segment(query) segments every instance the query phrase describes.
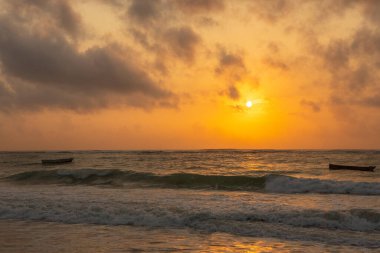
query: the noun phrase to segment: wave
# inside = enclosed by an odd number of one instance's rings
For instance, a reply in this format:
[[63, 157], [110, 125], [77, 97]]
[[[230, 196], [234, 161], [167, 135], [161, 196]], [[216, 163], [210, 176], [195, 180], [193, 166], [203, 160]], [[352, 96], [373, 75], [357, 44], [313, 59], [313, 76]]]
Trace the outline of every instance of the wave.
[[259, 222], [273, 224], [282, 224], [294, 227], [309, 228], [333, 229], [367, 232], [372, 231], [380, 232], [380, 213], [374, 210], [368, 209], [357, 209], [333, 211], [327, 211], [311, 209], [297, 210], [264, 210], [256, 209], [254, 213], [234, 212], [221, 213], [216, 210], [206, 210], [196, 211], [187, 210], [182, 207], [144, 206], [148, 203], [135, 204], [137, 203], [114, 204], [95, 202], [91, 203], [63, 202], [27, 202], [14, 204], [10, 207], [5, 203], [1, 203], [5, 208], [0, 207], [0, 218], [13, 219], [24, 219], [58, 221], [66, 223], [88, 223], [110, 225], [129, 225], [162, 226], [186, 226], [193, 227], [195, 224], [208, 221], [230, 221], [251, 223], [255, 223]]
[[207, 232], [223, 232], [240, 235], [269, 237], [318, 241], [334, 240], [338, 243], [344, 242], [349, 244], [364, 245], [375, 247], [380, 247], [380, 242], [378, 238], [380, 230], [380, 211], [372, 209], [357, 209], [335, 210], [305, 209], [274, 203], [263, 203], [255, 205], [239, 200], [231, 200], [230, 204], [226, 204], [227, 199], [216, 194], [210, 199], [209, 195], [195, 197], [190, 193], [173, 197], [172, 192], [147, 190], [113, 191], [115, 189], [109, 189], [106, 194], [99, 194], [98, 190], [73, 188], [63, 194], [59, 189], [40, 188], [36, 191], [30, 191], [21, 188], [11, 189], [4, 187], [0, 193], [0, 219], [13, 219], [38, 220], [60, 222], [70, 224], [76, 223], [89, 224], [146, 226], [151, 227], [168, 227], [189, 228]]
[[345, 194], [368, 195], [380, 195], [380, 183], [374, 182], [358, 182], [346, 181], [326, 180], [311, 178], [297, 178], [288, 176], [278, 175], [268, 175], [265, 186], [266, 191], [270, 192], [281, 193], [310, 193], [333, 194]]
[[165, 175], [143, 172], [125, 171], [114, 169], [78, 169], [74, 170], [64, 169], [59, 169], [55, 170], [41, 170], [24, 172], [12, 175], [5, 179], [21, 183], [52, 184], [67, 184], [99, 185], [122, 186], [128, 183], [144, 183], [150, 186], [163, 187], [173, 187], [195, 189], [208, 189], [223, 190], [246, 191], [263, 191], [275, 193], [283, 193], [287, 194], [298, 193], [342, 194], [371, 195], [380, 195], [380, 183], [374, 182], [359, 182], [345, 181], [327, 180], [307, 178], [298, 178], [289, 176], [273, 174], [255, 177], [251, 176], [201, 175], [203, 174], [179, 173]]
[[263, 189], [265, 184], [265, 177], [230, 176], [208, 175], [185, 173], [179, 173], [167, 175], [159, 175], [151, 173], [130, 171], [123, 171], [115, 169], [111, 170], [107, 169], [92, 169], [64, 170], [61, 169], [57, 170], [43, 170], [23, 172], [7, 177], [9, 180], [28, 183], [53, 183], [76, 184], [101, 185], [112, 185], [119, 186], [129, 182], [143, 182], [163, 186], [173, 186], [183, 188], [206, 188], [230, 190], [252, 190]]

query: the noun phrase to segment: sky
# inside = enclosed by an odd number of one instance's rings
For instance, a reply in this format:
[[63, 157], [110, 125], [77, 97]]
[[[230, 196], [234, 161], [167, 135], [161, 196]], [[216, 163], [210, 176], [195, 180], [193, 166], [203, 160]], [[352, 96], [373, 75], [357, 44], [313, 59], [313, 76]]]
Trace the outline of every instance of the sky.
[[119, 0], [0, 0], [0, 150], [49, 150], [202, 149], [221, 148], [278, 149], [380, 149], [380, 1], [372, 0]]

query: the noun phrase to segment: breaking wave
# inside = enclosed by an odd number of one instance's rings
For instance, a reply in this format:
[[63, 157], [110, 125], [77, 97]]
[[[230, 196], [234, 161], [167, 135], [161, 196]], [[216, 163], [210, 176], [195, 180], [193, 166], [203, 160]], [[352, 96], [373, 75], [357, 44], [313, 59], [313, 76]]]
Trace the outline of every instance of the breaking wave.
[[10, 180], [19, 182], [44, 184], [49, 183], [77, 184], [98, 185], [109, 185], [120, 186], [125, 183], [138, 182], [147, 183], [160, 186], [188, 188], [207, 188], [229, 190], [252, 190], [263, 189], [265, 185], [265, 177], [229, 176], [207, 175], [184, 173], [178, 173], [166, 175], [160, 175], [149, 173], [131, 171], [91, 169], [81, 169], [77, 170], [46, 170], [23, 172], [7, 177]]
[[[169, 226], [187, 226], [192, 227], [199, 223], [210, 221], [262, 222], [276, 224], [283, 224], [298, 227], [314, 227], [328, 229], [336, 229], [358, 231], [380, 231], [380, 213], [374, 210], [366, 209], [356, 209], [336, 211], [326, 211], [309, 209], [297, 211], [298, 210], [281, 210], [268, 212], [268, 210], [257, 210], [253, 213], [218, 213], [217, 211], [205, 210], [199, 212], [187, 210], [181, 210], [180, 207], [168, 209], [162, 207], [148, 208], [143, 205], [132, 204], [124, 205], [108, 205], [101, 203], [66, 203], [52, 202], [32, 203], [15, 203], [12, 208], [0, 208], [0, 219], [24, 219], [57, 221], [67, 223], [85, 223], [115, 225], [130, 225], [161, 226], [165, 227]], [[4, 207], [7, 204], [2, 203]]]
[[268, 175], [266, 179], [265, 189], [269, 192], [282, 193], [310, 193], [333, 194], [345, 194], [368, 195], [380, 195], [380, 183], [376, 182], [361, 182], [345, 181], [327, 180], [308, 178], [297, 178], [288, 176], [276, 175]]
[[380, 195], [380, 183], [374, 182], [359, 182], [345, 181], [327, 180], [308, 178], [298, 178], [289, 176], [272, 174], [259, 177], [247, 176], [208, 175], [185, 173], [178, 173], [166, 175], [160, 175], [152, 173], [104, 169], [79, 169], [75, 170], [61, 169], [55, 170], [41, 170], [24, 172], [12, 175], [5, 179], [15, 182], [22, 183], [47, 184], [90, 185], [99, 185], [122, 186], [128, 183], [142, 183], [147, 186], [162, 187], [173, 187], [195, 189], [209, 189], [222, 190], [245, 191], [261, 191], [290, 194], [297, 193], [343, 194], [370, 195]]
[[[101, 198], [90, 190], [82, 192], [81, 189], [76, 188], [69, 194], [57, 194], [60, 190], [33, 192], [17, 190], [16, 192], [0, 193], [0, 219], [12, 219], [37, 220], [59, 222], [70, 224], [76, 223], [89, 224], [146, 226], [151, 227], [166, 227], [189, 228], [207, 232], [224, 232], [239, 235], [273, 237], [302, 240], [323, 241], [332, 240], [336, 243], [345, 243], [375, 247], [380, 247], [380, 242], [374, 238], [378, 237], [380, 230], [380, 214], [378, 210], [368, 209], [325, 210], [317, 209], [300, 209], [286, 205], [269, 203], [256, 205], [245, 205], [242, 201], [240, 205], [227, 205], [224, 198], [204, 202], [202, 198], [193, 199], [193, 196], [178, 199], [166, 198], [165, 192], [121, 191], [117, 194], [109, 194]], [[160, 199], [160, 193], [164, 195]]]

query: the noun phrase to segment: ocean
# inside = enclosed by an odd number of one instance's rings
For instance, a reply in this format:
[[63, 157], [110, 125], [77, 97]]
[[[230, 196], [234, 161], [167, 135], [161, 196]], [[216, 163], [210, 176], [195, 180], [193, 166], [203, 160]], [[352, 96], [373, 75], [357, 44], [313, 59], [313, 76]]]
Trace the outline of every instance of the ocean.
[[[153, 151], [72, 151], [50, 152], [0, 152], [0, 252], [256, 252], [380, 252], [380, 167], [373, 172], [351, 171], [329, 171], [328, 163], [380, 166], [380, 151], [367, 150], [219, 150]], [[56, 165], [41, 165], [41, 159], [55, 159], [74, 156], [73, 163]]]

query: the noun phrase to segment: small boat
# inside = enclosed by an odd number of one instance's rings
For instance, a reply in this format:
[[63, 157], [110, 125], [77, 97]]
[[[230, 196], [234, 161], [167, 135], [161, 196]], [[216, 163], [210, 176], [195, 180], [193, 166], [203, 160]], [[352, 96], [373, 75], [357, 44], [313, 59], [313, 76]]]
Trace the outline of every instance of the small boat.
[[53, 159], [41, 160], [42, 164], [57, 164], [68, 163], [72, 162], [74, 158], [65, 158], [61, 159]]
[[367, 171], [371, 171], [373, 172], [376, 167], [377, 166], [353, 166], [343, 165], [329, 164], [329, 169], [332, 170], [350, 170]]

